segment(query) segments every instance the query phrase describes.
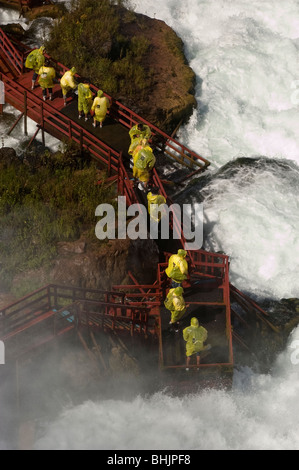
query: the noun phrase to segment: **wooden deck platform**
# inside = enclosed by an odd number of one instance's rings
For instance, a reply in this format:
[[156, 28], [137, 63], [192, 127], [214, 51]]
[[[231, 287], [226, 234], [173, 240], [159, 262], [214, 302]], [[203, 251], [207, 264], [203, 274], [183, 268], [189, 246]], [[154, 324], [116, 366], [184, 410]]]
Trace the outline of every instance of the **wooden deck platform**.
[[[53, 89], [52, 102], [47, 98], [46, 103], [53, 108], [53, 112], [58, 111], [87, 131], [91, 134], [99, 139], [108, 146], [123, 154], [125, 160], [129, 160], [128, 150], [130, 143], [130, 137], [127, 129], [118, 122], [110, 118], [109, 111], [101, 129], [98, 124], [97, 128], [92, 127], [93, 120], [91, 115], [86, 123], [83, 116], [80, 120], [78, 114], [78, 99], [76, 95], [68, 96], [67, 101], [67, 105], [65, 108], [60, 84], [56, 83]], [[31, 92], [31, 85], [33, 72], [30, 71], [16, 78], [17, 82]], [[37, 98], [42, 99], [42, 90], [37, 81], [35, 87], [32, 92]], [[60, 135], [59, 130], [55, 129], [49, 129], [50, 133], [59, 139]], [[30, 117], [30, 109], [28, 113]]]

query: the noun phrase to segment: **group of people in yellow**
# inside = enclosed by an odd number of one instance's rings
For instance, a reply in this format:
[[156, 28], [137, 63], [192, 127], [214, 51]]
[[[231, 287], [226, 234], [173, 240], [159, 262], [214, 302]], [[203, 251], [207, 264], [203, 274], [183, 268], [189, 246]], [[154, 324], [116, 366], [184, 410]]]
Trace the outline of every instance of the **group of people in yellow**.
[[152, 149], [149, 144], [149, 141], [151, 137], [151, 130], [149, 126], [145, 124], [138, 123], [130, 129], [129, 134], [131, 141], [128, 152], [132, 156], [133, 164], [133, 177], [135, 181], [139, 181], [141, 187], [145, 190], [147, 190], [151, 177], [152, 171], [156, 163], [156, 159]]
[[[183, 295], [184, 290], [181, 284], [188, 278], [188, 264], [186, 260], [187, 252], [180, 248], [177, 253], [170, 256], [166, 270], [166, 274], [171, 281], [171, 285], [163, 305], [170, 311], [171, 315], [170, 324], [174, 326], [176, 333], [178, 330], [179, 320], [183, 317], [187, 309]], [[149, 144], [151, 136], [151, 130], [147, 124], [136, 124], [130, 129], [129, 133], [131, 140], [130, 146], [128, 152], [132, 156], [133, 162], [133, 178], [141, 183], [144, 190], [148, 190], [148, 185], [151, 177], [151, 173], [156, 161], [152, 150]], [[186, 342], [186, 369], [189, 370], [189, 366], [192, 355], [196, 355], [197, 366], [200, 364], [200, 352], [204, 350], [209, 349], [209, 345], [204, 344], [208, 336], [207, 331], [204, 327], [200, 325], [197, 318], [193, 317], [190, 325], [183, 330], [183, 337]], [[154, 187], [147, 192], [148, 210], [151, 218], [158, 224], [161, 219], [161, 205], [166, 204], [166, 200], [164, 196], [159, 193], [159, 188]]]
[[151, 218], [154, 222], [158, 223], [161, 221], [162, 213], [163, 212], [161, 207], [166, 203], [166, 198], [159, 192], [159, 188], [156, 186], [152, 186], [149, 190], [149, 183], [151, 179], [153, 169], [156, 163], [156, 159], [152, 149], [150, 146], [149, 141], [151, 137], [151, 128], [146, 124], [138, 123], [130, 129], [129, 134], [131, 141], [128, 152], [132, 156], [133, 168], [133, 177], [136, 184], [137, 180], [141, 185], [140, 189], [147, 191], [148, 211]]
[[[186, 311], [187, 307], [183, 296], [184, 290], [181, 285], [183, 281], [187, 280], [188, 276], [188, 264], [186, 260], [187, 252], [180, 248], [177, 253], [170, 256], [168, 262], [168, 266], [165, 271], [166, 274], [171, 281], [172, 288], [170, 289], [164, 302], [165, 307], [170, 311], [171, 317], [170, 324], [175, 326], [175, 331], [178, 331], [179, 320], [182, 318]], [[205, 350], [209, 350], [210, 346], [204, 344], [207, 339], [208, 335], [207, 331], [204, 327], [200, 325], [197, 318], [193, 317], [189, 326], [183, 330], [183, 337], [186, 342], [186, 370], [189, 370], [191, 358], [195, 353], [196, 357], [197, 367], [200, 363], [200, 353]]]
[[[96, 97], [93, 97], [89, 81], [85, 80], [84, 83], [77, 83], [75, 78], [76, 70], [74, 67], [64, 73], [60, 80], [60, 84], [64, 101], [64, 106], [67, 106], [67, 96], [70, 91], [78, 90], [78, 106], [79, 118], [85, 115], [85, 121], [88, 121], [89, 115], [93, 116], [93, 126], [96, 128], [98, 121], [102, 127], [111, 103], [102, 90], [98, 90]], [[35, 89], [35, 84], [37, 80], [42, 89], [43, 100], [46, 101], [48, 94], [50, 102], [53, 98], [53, 91], [56, 75], [55, 68], [51, 66], [49, 60], [45, 58], [45, 49], [43, 45], [39, 49], [35, 49], [28, 54], [25, 64], [27, 68], [33, 69], [32, 85], [31, 89]]]
[[[85, 116], [85, 121], [87, 121], [90, 113], [93, 117], [93, 126], [96, 127], [98, 122], [102, 125], [110, 105], [109, 99], [104, 94], [102, 90], [98, 90], [96, 97], [94, 99], [88, 80], [78, 84], [75, 78], [76, 70], [74, 67], [65, 72], [60, 80], [60, 84], [65, 106], [67, 102], [67, 96], [70, 91], [78, 90], [78, 104], [79, 118]], [[129, 130], [131, 141], [128, 152], [133, 158], [133, 178], [141, 183], [143, 189], [147, 190], [156, 161], [153, 151], [149, 144], [151, 136], [151, 128], [147, 125], [138, 123]], [[180, 248], [177, 253], [170, 256], [167, 269], [165, 270], [166, 274], [171, 281], [171, 287], [164, 302], [165, 307], [171, 312], [170, 324], [175, 326], [177, 332], [180, 320], [186, 312], [187, 307], [183, 296], [184, 290], [181, 285], [188, 277], [188, 265], [186, 259], [187, 252]], [[53, 100], [53, 90], [56, 73], [54, 68], [45, 57], [45, 47], [41, 47], [32, 51], [26, 58], [25, 66], [34, 70], [31, 89], [35, 89], [36, 78], [42, 89], [43, 99], [46, 100], [49, 93], [49, 100]], [[186, 368], [189, 369], [190, 360], [192, 355], [196, 354], [198, 366], [200, 363], [200, 352], [208, 348], [204, 344], [207, 339], [207, 331], [204, 327], [199, 325], [198, 318], [192, 317], [190, 326], [183, 330], [183, 337], [186, 342]], [[150, 216], [155, 222], [159, 223], [161, 219], [161, 212], [158, 207], [166, 203], [165, 197], [159, 193], [159, 188], [155, 187], [147, 192], [148, 208]]]

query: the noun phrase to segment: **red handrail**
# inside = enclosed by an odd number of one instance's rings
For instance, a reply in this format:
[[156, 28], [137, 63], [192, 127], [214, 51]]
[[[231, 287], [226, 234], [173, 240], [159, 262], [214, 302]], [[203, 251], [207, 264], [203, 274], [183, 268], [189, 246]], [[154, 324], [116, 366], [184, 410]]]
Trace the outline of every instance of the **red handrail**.
[[[190, 168], [194, 164], [201, 167], [203, 171], [210, 165], [209, 161], [188, 148], [175, 139], [174, 137], [170, 136], [154, 125], [136, 113], [108, 94], [104, 92], [104, 94], [109, 100], [111, 104], [111, 107], [108, 113], [114, 120], [120, 123], [129, 129], [134, 125], [141, 122], [149, 126], [152, 132], [152, 136], [159, 140], [162, 147], [168, 147], [175, 153], [177, 153], [185, 158], [190, 164]], [[61, 76], [70, 69], [46, 53], [45, 56], [52, 61], [55, 65], [56, 70]], [[100, 89], [91, 83], [90, 87], [95, 94], [96, 92]], [[29, 49], [25, 52], [25, 56], [33, 50], [34, 49]], [[76, 77], [80, 77], [77, 73]]]
[[13, 66], [16, 70], [18, 74], [22, 74], [23, 73], [24, 65], [24, 55], [14, 46], [12, 42], [0, 27], [0, 48], [2, 52]]
[[52, 105], [43, 102], [40, 98], [20, 84], [11, 79], [2, 73], [2, 80], [5, 84], [6, 99], [17, 105], [18, 109], [22, 110], [24, 106], [24, 94], [26, 91], [27, 97], [27, 115], [37, 122], [38, 122], [42, 129], [47, 130], [46, 126], [53, 128], [60, 134], [73, 140], [87, 150], [94, 156], [109, 166], [114, 172], [118, 172], [118, 160], [121, 154], [110, 147], [88, 131], [84, 129], [83, 133], [81, 138], [82, 128], [78, 124], [57, 110]]

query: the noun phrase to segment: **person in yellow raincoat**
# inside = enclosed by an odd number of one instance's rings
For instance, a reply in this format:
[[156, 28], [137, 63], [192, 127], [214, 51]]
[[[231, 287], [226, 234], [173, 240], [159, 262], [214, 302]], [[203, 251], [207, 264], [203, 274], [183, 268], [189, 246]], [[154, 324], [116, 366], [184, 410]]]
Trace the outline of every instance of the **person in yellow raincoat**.
[[191, 320], [190, 326], [186, 327], [183, 331], [183, 337], [186, 342], [186, 370], [189, 370], [189, 367], [192, 355], [196, 354], [196, 358], [197, 366], [201, 365], [200, 364], [200, 352], [206, 350], [210, 349], [211, 345], [204, 345], [204, 342], [207, 340], [208, 334], [207, 330], [202, 326], [200, 326], [197, 318], [193, 317]]
[[72, 90], [74, 91], [77, 87], [78, 85], [74, 77], [76, 73], [76, 71], [75, 67], [72, 67], [72, 68], [64, 73], [60, 80], [60, 84], [64, 101], [64, 106], [66, 106], [67, 102], [66, 103], [67, 98], [67, 94]]
[[54, 85], [54, 81], [56, 73], [54, 68], [50, 66], [49, 61], [46, 60], [44, 65], [40, 68], [38, 74], [39, 74], [39, 78], [38, 80], [39, 84], [42, 88], [43, 100], [46, 101], [47, 95], [47, 90], [49, 93], [49, 99], [52, 100], [52, 95]]
[[78, 86], [78, 102], [79, 120], [82, 116], [84, 112], [86, 122], [88, 119], [88, 115], [91, 109], [93, 100], [93, 95], [91, 90], [90, 89], [90, 84], [88, 80], [85, 80], [84, 83], [80, 83]]
[[91, 109], [92, 113], [94, 113], [93, 124], [95, 128], [97, 124], [97, 121], [100, 122], [100, 126], [101, 128], [106, 117], [107, 112], [110, 106], [110, 102], [108, 98], [104, 96], [104, 94], [102, 90], [98, 90], [97, 95], [94, 99]]
[[178, 331], [178, 325], [179, 321], [186, 312], [186, 307], [185, 302], [183, 296], [184, 291], [182, 287], [178, 287], [170, 289], [164, 302], [164, 306], [171, 312], [171, 319], [169, 323], [175, 326], [176, 331]]
[[156, 160], [156, 159], [151, 148], [148, 144], [145, 138], [140, 145], [136, 149], [133, 154], [133, 178], [138, 180], [142, 185], [143, 189], [146, 189], [151, 176], [152, 168], [153, 170]]
[[149, 191], [147, 195], [148, 205], [148, 211], [150, 215], [151, 219], [158, 223], [161, 219], [162, 215], [160, 209], [159, 211], [159, 206], [166, 204], [166, 199], [163, 195], [159, 194], [159, 188], [157, 187], [153, 187], [150, 192]]
[[34, 73], [33, 73], [31, 89], [33, 90], [35, 86], [35, 83], [38, 77], [40, 68], [44, 65], [45, 61], [45, 48], [46, 47], [42, 46], [38, 49], [35, 49], [29, 53], [27, 57], [26, 56], [25, 67], [26, 67], [30, 69], [33, 69]]
[[130, 140], [131, 138], [131, 143], [128, 152], [132, 156], [136, 147], [142, 140], [146, 139], [147, 143], [151, 136], [151, 130], [149, 126], [145, 124], [138, 123], [131, 128], [129, 132]]
[[186, 258], [187, 253], [184, 249], [179, 249], [177, 253], [170, 256], [168, 263], [168, 266], [165, 271], [166, 275], [171, 279], [173, 287], [180, 286], [182, 282], [188, 278], [188, 264], [185, 258]]

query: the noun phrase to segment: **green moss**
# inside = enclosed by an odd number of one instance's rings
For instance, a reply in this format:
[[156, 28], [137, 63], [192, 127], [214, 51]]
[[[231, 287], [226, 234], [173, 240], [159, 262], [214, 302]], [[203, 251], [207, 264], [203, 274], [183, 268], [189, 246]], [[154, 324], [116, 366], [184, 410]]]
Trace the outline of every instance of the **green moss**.
[[39, 275], [38, 274], [35, 276], [31, 276], [27, 278], [23, 277], [19, 279], [17, 284], [13, 286], [10, 290], [11, 294], [16, 298], [21, 298], [26, 295], [29, 293], [27, 292], [32, 292], [40, 288], [41, 286], [41, 280]]
[[165, 42], [168, 48], [172, 55], [179, 58], [183, 63], [186, 63], [186, 60], [184, 52], [184, 45], [181, 39], [177, 36], [175, 32], [171, 30], [169, 30], [164, 33]]
[[98, 170], [94, 164], [78, 165], [78, 155], [73, 145], [63, 144], [60, 151], [53, 155], [47, 153], [34, 159], [35, 166], [18, 165], [5, 168], [0, 166], [0, 208], [1, 224], [0, 247], [0, 273], [1, 281], [7, 287], [17, 273], [41, 267], [46, 267], [57, 254], [57, 241], [69, 241], [78, 239], [83, 231], [94, 236], [94, 228], [96, 223], [95, 208], [101, 203], [109, 201], [114, 194], [115, 188], [111, 186], [110, 189], [98, 184]]
[[114, 96], [118, 94], [131, 96], [136, 93], [144, 92], [151, 85], [151, 77], [141, 64], [142, 59], [145, 55], [149, 46], [147, 39], [142, 37], [129, 39], [121, 33], [122, 25], [134, 21], [135, 15], [132, 11], [125, 9], [127, 1], [115, 2], [111, 0], [77, 0], [72, 2], [71, 9], [57, 22], [53, 26], [49, 34], [49, 38], [45, 45], [48, 52], [60, 62], [70, 67], [75, 66], [79, 74], [84, 77], [88, 77], [91, 81], [102, 88], [109, 94]]

